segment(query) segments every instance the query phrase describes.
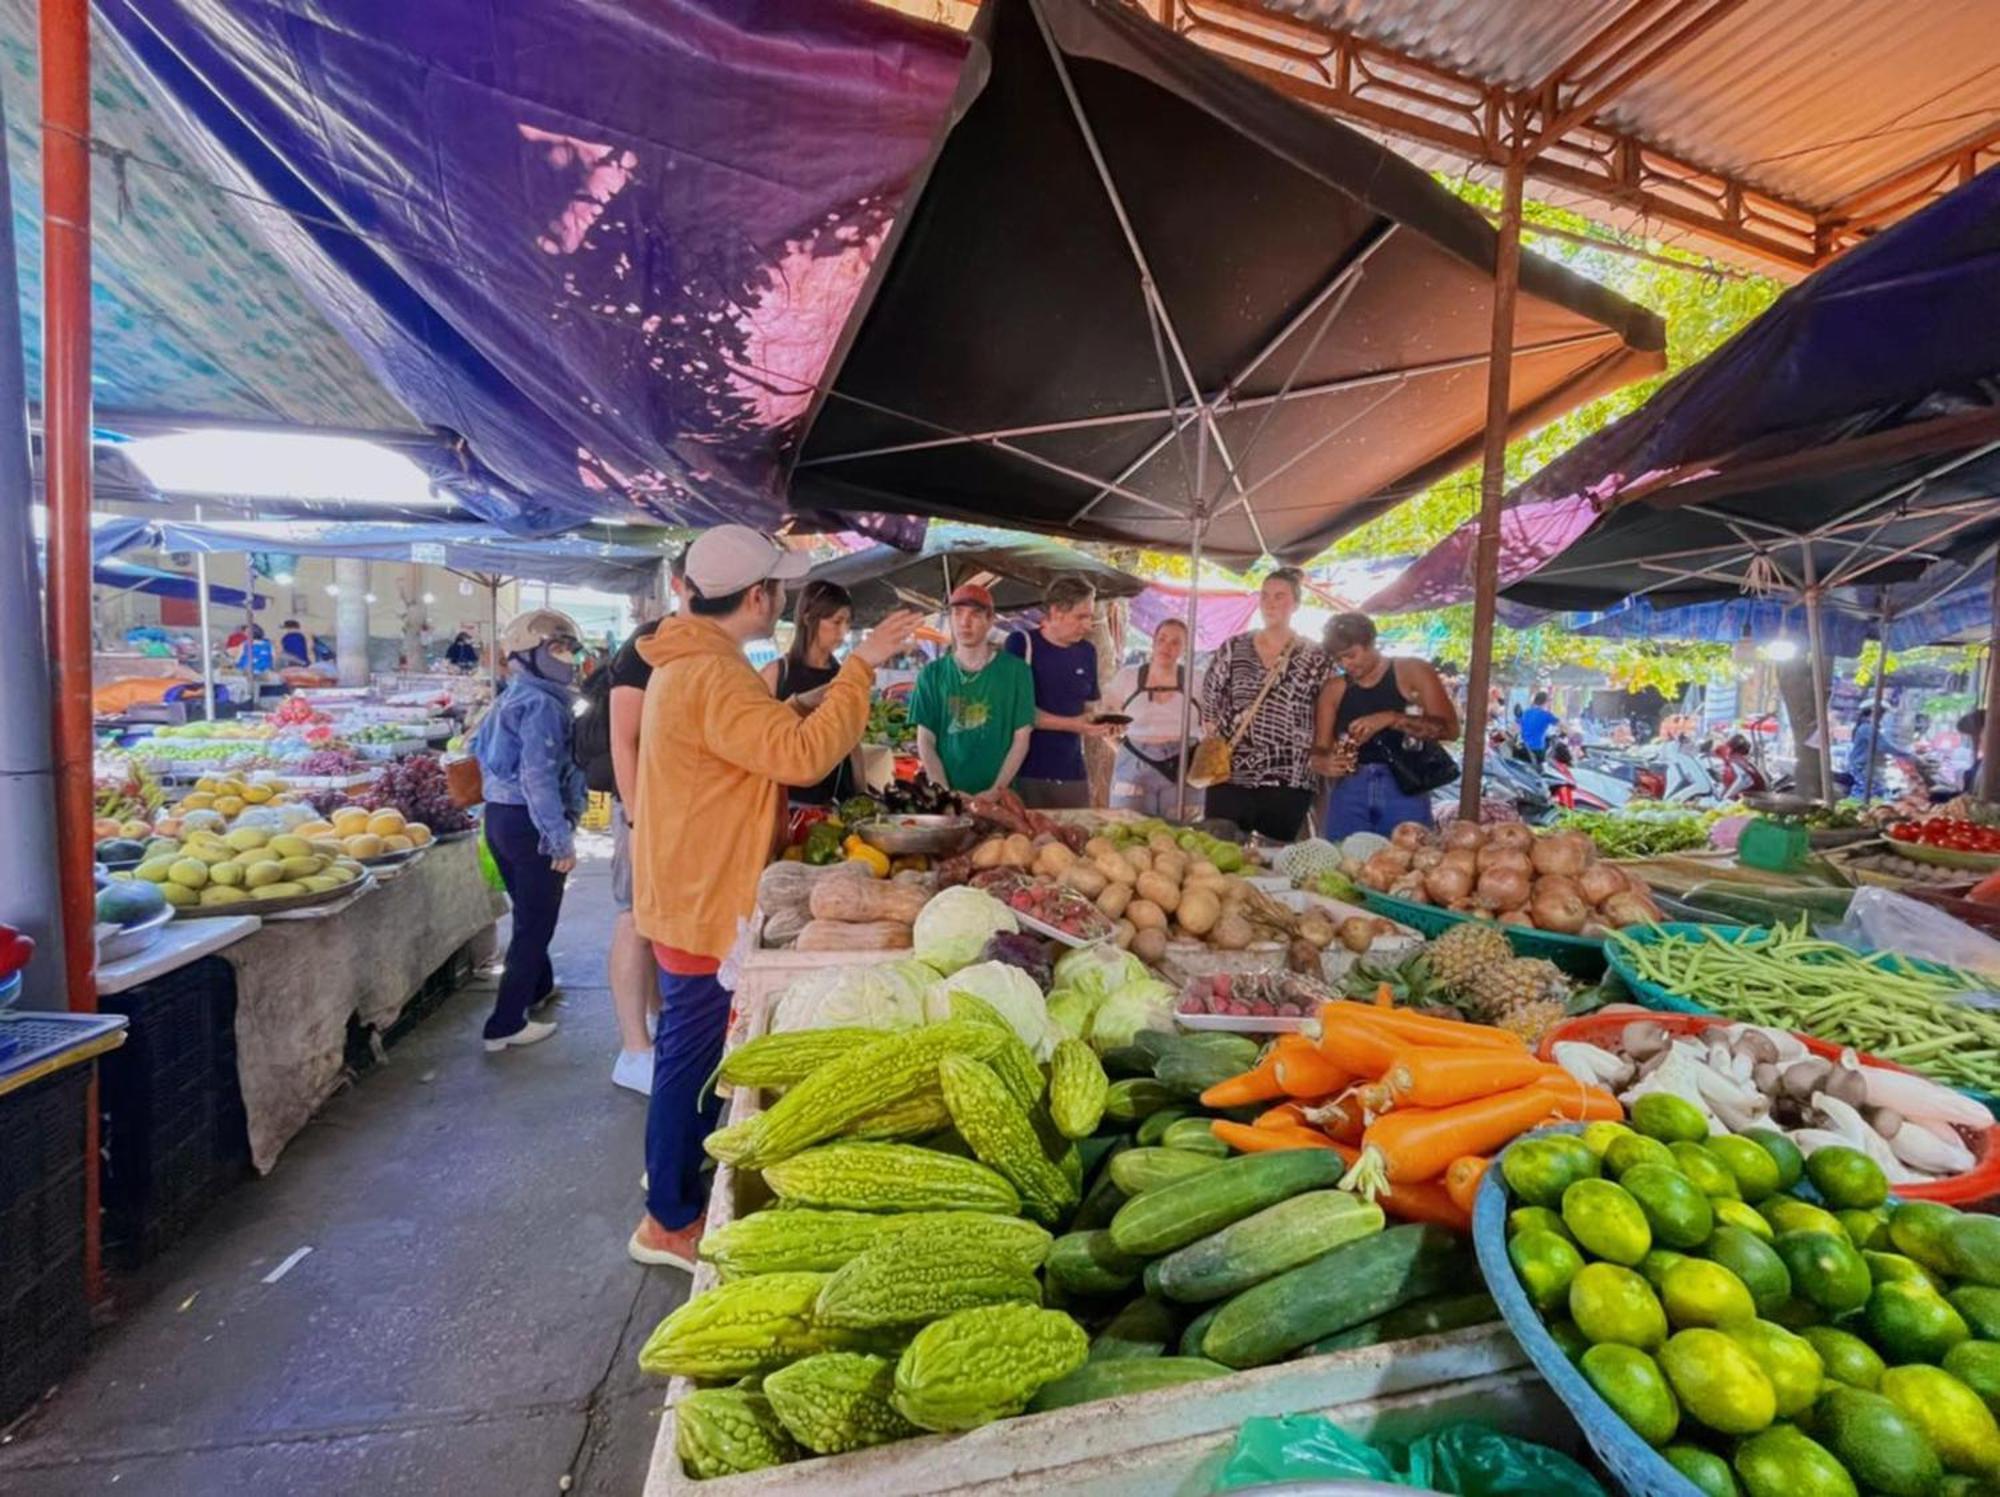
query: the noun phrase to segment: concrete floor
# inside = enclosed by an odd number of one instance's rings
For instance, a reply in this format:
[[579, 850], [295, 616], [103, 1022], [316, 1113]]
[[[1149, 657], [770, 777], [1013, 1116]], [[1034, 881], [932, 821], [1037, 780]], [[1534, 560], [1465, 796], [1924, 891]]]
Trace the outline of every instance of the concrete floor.
[[[562, 1492], [631, 1497], [640, 1492], [664, 1388], [637, 1371], [636, 1352], [656, 1323], [686, 1297], [685, 1275], [631, 1264], [623, 1247], [642, 1207], [644, 1099], [609, 1084], [617, 1042], [604, 977], [612, 914], [605, 842], [589, 838], [555, 944], [562, 1032], [540, 1046], [488, 1057], [478, 1044], [491, 982], [464, 987], [330, 1104], [288, 1148], [269, 1177], [246, 1184], [217, 1205], [194, 1234], [135, 1278], [115, 1282], [122, 1308], [94, 1340], [86, 1363], [0, 1447], [0, 1491], [54, 1497], [119, 1490], [166, 1497], [236, 1491], [294, 1497], [387, 1491], [475, 1497]], [[265, 1278], [303, 1247], [312, 1249], [273, 1283]]]

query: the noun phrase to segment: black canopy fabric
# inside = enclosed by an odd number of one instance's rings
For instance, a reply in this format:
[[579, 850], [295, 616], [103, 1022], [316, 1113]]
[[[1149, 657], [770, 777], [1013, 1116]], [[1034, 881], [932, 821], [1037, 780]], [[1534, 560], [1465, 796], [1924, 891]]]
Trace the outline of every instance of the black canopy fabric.
[[816, 566], [809, 578], [838, 583], [850, 592], [856, 624], [869, 624], [897, 608], [915, 606], [928, 612], [942, 609], [952, 587], [974, 580], [990, 586], [999, 613], [1011, 613], [1038, 606], [1049, 582], [1058, 575], [1074, 574], [1091, 583], [1100, 598], [1130, 598], [1145, 590], [1146, 582], [1070, 547], [1044, 541], [1003, 542], [965, 537], [932, 540], [916, 555], [882, 544]]
[[[988, 0], [973, 36], [989, 50], [990, 76], [942, 143], [913, 209], [907, 210], [792, 469], [793, 507], [904, 511], [1177, 549], [1190, 546], [1192, 512], [1205, 515], [1203, 550], [1222, 560], [1305, 559], [1342, 533], [1476, 457], [1484, 424], [1496, 235], [1480, 215], [1386, 148], [1250, 79], [1122, 4], [1074, 0]], [[1523, 255], [1509, 429], [1525, 429], [1664, 366], [1660, 320], [1551, 262]]]

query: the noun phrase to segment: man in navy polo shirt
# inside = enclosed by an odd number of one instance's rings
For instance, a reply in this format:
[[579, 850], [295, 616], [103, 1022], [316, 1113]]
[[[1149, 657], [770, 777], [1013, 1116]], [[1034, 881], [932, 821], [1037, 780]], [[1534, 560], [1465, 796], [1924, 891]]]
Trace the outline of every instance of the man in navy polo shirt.
[[1013, 785], [1025, 805], [1040, 809], [1088, 808], [1090, 793], [1082, 745], [1083, 736], [1110, 736], [1116, 728], [1090, 721], [1100, 694], [1096, 649], [1087, 639], [1095, 609], [1094, 589], [1080, 577], [1066, 574], [1053, 580], [1044, 595], [1044, 620], [1040, 627], [1008, 635], [1006, 650], [1028, 662], [1034, 682], [1035, 724], [1028, 752]]

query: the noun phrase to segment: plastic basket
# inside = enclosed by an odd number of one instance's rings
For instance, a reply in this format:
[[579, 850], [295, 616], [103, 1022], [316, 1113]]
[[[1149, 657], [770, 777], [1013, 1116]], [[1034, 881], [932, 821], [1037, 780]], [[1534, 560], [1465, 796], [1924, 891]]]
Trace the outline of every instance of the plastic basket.
[[[1574, 1417], [1590, 1447], [1629, 1497], [1702, 1497], [1702, 1493], [1641, 1438], [1598, 1393], [1554, 1341], [1521, 1286], [1507, 1252], [1505, 1226], [1509, 1200], [1499, 1167], [1504, 1150], [1487, 1171], [1476, 1196], [1473, 1218], [1474, 1247], [1481, 1272], [1507, 1326], [1524, 1353]], [[1517, 1138], [1508, 1148], [1518, 1147], [1522, 1140], [1555, 1132], [1582, 1133], [1580, 1124], [1557, 1124]]]
[[[1517, 925], [1498, 925], [1517, 955], [1549, 960], [1567, 974], [1587, 984], [1597, 982], [1606, 971], [1606, 950], [1602, 939], [1568, 935]], [[1361, 896], [1368, 909], [1434, 938], [1452, 927], [1479, 918], [1366, 889]]]
[[0, 1425], [6, 1424], [63, 1375], [80, 1354], [90, 1325], [83, 1280], [85, 1146], [90, 1065], [76, 1065], [0, 1097]]

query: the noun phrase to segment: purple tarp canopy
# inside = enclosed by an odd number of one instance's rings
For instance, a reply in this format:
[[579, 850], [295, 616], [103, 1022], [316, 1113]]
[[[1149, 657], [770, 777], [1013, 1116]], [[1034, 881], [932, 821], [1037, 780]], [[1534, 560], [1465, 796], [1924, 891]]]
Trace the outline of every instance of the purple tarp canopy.
[[[1993, 333], [2000, 302], [2000, 172], [1988, 172], [1801, 281], [1715, 354], [1675, 375], [1645, 406], [1576, 445], [1512, 493], [1502, 532], [1501, 584], [1511, 598], [1542, 608], [1601, 610], [1635, 594], [1667, 607], [1758, 591], [1798, 593], [1809, 576], [1822, 585], [1870, 588], [1900, 583], [1984, 552], [2000, 528], [2000, 347]], [[1472, 525], [1442, 542], [1366, 605], [1373, 612], [1399, 612], [1461, 602], [1471, 596]]]
[[780, 520], [782, 460], [800, 431], [810, 389], [833, 362], [877, 251], [946, 118], [969, 51], [964, 38], [869, 5], [805, 0], [455, 0], [328, 6], [315, 0], [101, 0], [98, 11], [184, 118], [200, 171], [236, 190], [264, 240], [384, 384], [421, 419], [458, 442], [459, 485], [473, 510], [518, 532], [546, 532], [610, 513], [695, 523]]

